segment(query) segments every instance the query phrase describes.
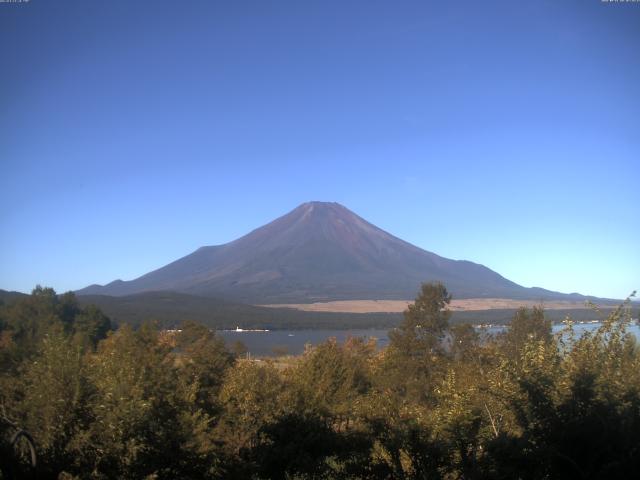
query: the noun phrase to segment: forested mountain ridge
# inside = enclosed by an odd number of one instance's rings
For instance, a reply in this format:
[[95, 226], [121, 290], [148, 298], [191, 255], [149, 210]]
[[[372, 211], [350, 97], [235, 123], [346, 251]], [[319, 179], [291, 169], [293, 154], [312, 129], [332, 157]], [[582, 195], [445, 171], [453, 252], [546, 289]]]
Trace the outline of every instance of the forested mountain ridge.
[[[293, 330], [310, 329], [391, 328], [397, 326], [402, 317], [402, 313], [359, 313], [302, 311], [291, 308], [268, 308], [221, 300], [216, 298], [197, 296], [174, 292], [145, 292], [126, 296], [86, 295], [77, 295], [77, 301], [82, 306], [96, 305], [118, 325], [128, 324], [136, 327], [149, 320], [158, 321], [158, 326], [164, 328], [174, 328], [186, 320], [194, 321], [213, 329], [232, 329], [238, 326], [246, 328], [289, 329]], [[451, 323], [494, 324], [508, 324], [517, 310], [516, 308], [498, 308], [484, 310], [452, 311]], [[562, 321], [567, 315], [577, 321], [591, 320], [597, 317], [591, 309], [569, 307], [565, 309], [553, 309], [545, 310], [545, 316], [555, 322]], [[11, 304], [29, 297], [29, 295], [17, 292], [8, 292], [0, 289], [0, 303]], [[634, 302], [631, 307], [634, 318], [638, 315], [638, 304]], [[601, 304], [601, 308], [608, 312], [613, 307], [609, 304]]]

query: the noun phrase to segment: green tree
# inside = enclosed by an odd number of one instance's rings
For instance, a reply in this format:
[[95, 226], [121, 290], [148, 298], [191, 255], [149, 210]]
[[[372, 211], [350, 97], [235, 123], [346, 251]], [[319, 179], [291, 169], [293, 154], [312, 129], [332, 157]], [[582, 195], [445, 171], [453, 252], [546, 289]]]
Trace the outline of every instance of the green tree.
[[454, 360], [461, 362], [472, 362], [476, 359], [480, 345], [480, 336], [473, 326], [469, 324], [459, 324], [453, 326], [451, 329], [451, 354]]
[[0, 332], [0, 342], [5, 347], [0, 358], [0, 369], [5, 371], [16, 368], [21, 361], [37, 353], [40, 341], [51, 331], [61, 331], [66, 334], [73, 334], [79, 342], [95, 347], [96, 342], [106, 336], [107, 332], [111, 330], [111, 323], [108, 317], [96, 306], [91, 305], [81, 308], [78, 303], [75, 295], [71, 291], [59, 296], [52, 288], [45, 288], [38, 285], [28, 297], [13, 302], [0, 308], [0, 319], [3, 326]]
[[86, 432], [92, 417], [87, 407], [91, 388], [87, 379], [84, 354], [81, 346], [76, 344], [60, 329], [53, 329], [41, 341], [37, 355], [30, 358], [20, 367], [19, 393], [7, 405], [9, 411], [18, 416], [20, 423], [33, 437], [37, 446], [40, 477], [53, 476], [64, 470], [72, 470], [78, 467], [82, 457]]
[[535, 306], [530, 310], [525, 307], [519, 308], [515, 314], [503, 338], [504, 350], [507, 356], [513, 360], [517, 360], [520, 356], [521, 351], [527, 343], [541, 341], [546, 344], [551, 343], [553, 339], [552, 332], [552, 321], [545, 318], [543, 306]]
[[180, 367], [180, 381], [191, 387], [195, 392], [194, 400], [198, 406], [209, 414], [214, 415], [218, 410], [217, 396], [222, 385], [225, 373], [234, 363], [233, 355], [227, 350], [223, 339], [204, 326], [193, 322], [185, 322], [176, 338], [176, 346], [178, 354], [177, 360]]
[[15, 368], [23, 359], [36, 354], [40, 340], [55, 325], [66, 331], [66, 327], [61, 320], [58, 297], [52, 288], [44, 288], [38, 285], [28, 297], [12, 303], [4, 307], [6, 330], [10, 331], [12, 341], [15, 346], [14, 352], [15, 356], [10, 359], [11, 365], [4, 365], [8, 368]]
[[81, 342], [87, 342], [94, 348], [100, 340], [106, 338], [108, 332], [112, 330], [112, 325], [110, 320], [96, 305], [89, 305], [77, 311], [73, 320], [73, 331], [77, 340]]
[[283, 400], [283, 395], [285, 388], [284, 379], [273, 364], [269, 362], [255, 362], [248, 360], [239, 360], [233, 368], [228, 370], [220, 394], [220, 401], [224, 409], [220, 423], [217, 429], [218, 434], [225, 438], [229, 453], [236, 456], [247, 450], [256, 446], [258, 441], [258, 432], [266, 425], [272, 422], [280, 415], [284, 413], [286, 406]]
[[[510, 478], [516, 473], [524, 478], [626, 478], [636, 475], [640, 459], [640, 358], [635, 341], [625, 330], [630, 318], [627, 311], [616, 309], [595, 333], [586, 333], [579, 338], [573, 334], [571, 324], [565, 331], [560, 343], [530, 335], [520, 350], [518, 358], [506, 358], [502, 370], [506, 375], [494, 391], [514, 413], [515, 425], [486, 445], [485, 467], [488, 476], [495, 478]], [[525, 464], [533, 467], [523, 471]]]
[[447, 308], [451, 300], [451, 296], [444, 285], [440, 283], [423, 283], [419, 294], [413, 303], [408, 306], [404, 313], [404, 320], [398, 328], [389, 332], [390, 347], [410, 357], [419, 357], [424, 356], [426, 352], [430, 353], [440, 350], [442, 346], [441, 342], [444, 337], [449, 325], [450, 312]]
[[131, 478], [140, 478], [151, 474], [166, 477], [171, 468], [173, 456], [167, 456], [168, 451], [180, 452], [180, 430], [175, 408], [176, 376], [169, 353], [170, 347], [160, 342], [158, 333], [153, 326], [146, 324], [137, 332], [127, 326], [121, 327], [117, 332], [101, 342], [96, 353], [91, 359], [89, 374], [96, 393], [92, 403], [92, 412], [96, 420], [91, 426], [90, 439], [95, 448], [91, 450], [92, 469], [101, 472], [110, 477]]
[[438, 378], [442, 377], [446, 370], [445, 350], [443, 341], [447, 332], [450, 312], [447, 308], [452, 298], [442, 283], [424, 283], [415, 301], [405, 310], [403, 321], [399, 327], [389, 332], [389, 346], [383, 357], [384, 364], [377, 372], [377, 383], [391, 393], [416, 402], [427, 402], [433, 395], [433, 387]]
[[340, 345], [332, 338], [306, 352], [292, 373], [298, 413], [320, 417], [337, 429], [348, 428], [351, 421], [355, 402], [368, 392], [371, 382], [368, 363], [375, 350], [374, 344], [366, 344], [361, 340], [350, 339], [344, 345]]

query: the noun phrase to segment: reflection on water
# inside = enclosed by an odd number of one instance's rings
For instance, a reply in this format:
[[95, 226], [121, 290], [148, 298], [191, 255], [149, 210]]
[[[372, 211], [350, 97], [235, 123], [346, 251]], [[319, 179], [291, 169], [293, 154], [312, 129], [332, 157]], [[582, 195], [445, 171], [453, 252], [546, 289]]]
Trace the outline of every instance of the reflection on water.
[[[301, 354], [304, 350], [306, 344], [316, 345], [323, 342], [332, 337], [341, 343], [350, 337], [361, 337], [366, 340], [375, 338], [379, 347], [384, 347], [388, 345], [388, 330], [382, 329], [355, 329], [351, 330], [283, 330], [261, 331], [222, 331], [216, 332], [224, 338], [228, 345], [236, 341], [240, 341], [244, 343], [250, 353], [255, 356], [268, 356], [285, 353], [294, 355]], [[585, 324], [573, 324], [577, 336], [586, 331], [594, 330], [602, 325], [599, 323], [589, 323]], [[494, 334], [504, 330], [503, 326], [492, 326], [482, 330], [489, 334]], [[627, 328], [636, 338], [640, 338], [640, 328], [636, 323]], [[564, 325], [553, 325], [554, 334], [562, 329]]]

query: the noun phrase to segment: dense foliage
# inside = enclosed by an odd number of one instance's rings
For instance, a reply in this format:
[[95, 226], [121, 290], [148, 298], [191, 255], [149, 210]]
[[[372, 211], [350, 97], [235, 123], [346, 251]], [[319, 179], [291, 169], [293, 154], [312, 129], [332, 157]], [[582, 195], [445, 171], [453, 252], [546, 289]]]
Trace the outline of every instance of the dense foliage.
[[135, 330], [125, 325], [113, 331], [108, 318], [96, 307], [80, 307], [72, 293], [58, 296], [50, 289], [38, 288], [28, 297], [0, 307], [0, 479], [29, 474], [24, 439], [11, 446], [12, 436], [20, 427], [30, 434], [37, 448], [37, 478], [167, 478], [282, 479], [286, 478], [453, 479], [630, 478], [640, 469], [640, 348], [625, 329], [631, 317], [627, 302], [609, 315], [597, 332], [576, 336], [569, 322], [561, 336], [554, 336], [542, 309], [519, 309], [505, 335], [484, 338], [469, 325], [449, 325], [449, 293], [441, 284], [424, 284], [416, 302], [405, 313], [403, 323], [390, 334], [390, 345], [382, 351], [373, 343], [354, 338], [342, 344], [330, 340], [296, 357], [273, 360], [250, 360], [230, 351], [216, 334], [201, 325], [186, 322], [179, 332], [165, 332], [149, 322]]

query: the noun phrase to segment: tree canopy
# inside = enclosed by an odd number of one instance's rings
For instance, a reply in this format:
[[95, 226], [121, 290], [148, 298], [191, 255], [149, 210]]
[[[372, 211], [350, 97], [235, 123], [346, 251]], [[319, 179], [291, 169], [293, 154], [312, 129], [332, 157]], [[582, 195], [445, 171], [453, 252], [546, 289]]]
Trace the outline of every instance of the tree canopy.
[[[58, 295], [51, 289], [37, 287], [29, 297], [0, 306], [0, 479], [32, 475], [54, 479], [86, 478], [333, 479], [461, 479], [632, 478], [640, 466], [640, 347], [627, 328], [632, 319], [629, 301], [614, 310], [595, 332], [578, 335], [569, 321], [561, 334], [553, 336], [543, 308], [519, 309], [505, 335], [486, 336], [469, 325], [449, 325], [449, 295], [443, 284], [424, 284], [385, 349], [357, 337], [340, 344], [333, 339], [311, 347], [301, 356], [249, 359], [239, 345], [230, 349], [214, 331], [193, 322], [184, 323], [179, 331], [166, 331], [149, 321], [137, 328], [124, 325], [114, 331], [109, 320], [97, 307], [79, 306], [73, 294]], [[32, 470], [24, 443], [12, 443], [18, 431], [28, 432], [36, 447], [38, 465]]]

